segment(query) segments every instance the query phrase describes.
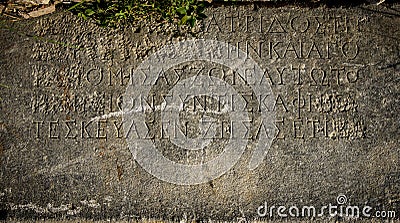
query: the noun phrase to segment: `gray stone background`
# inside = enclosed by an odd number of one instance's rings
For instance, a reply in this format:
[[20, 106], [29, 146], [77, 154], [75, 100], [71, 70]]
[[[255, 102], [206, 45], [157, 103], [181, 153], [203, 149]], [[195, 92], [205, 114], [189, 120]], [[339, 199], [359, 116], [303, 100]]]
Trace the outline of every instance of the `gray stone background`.
[[[60, 12], [35, 19], [15, 23], [1, 22], [0, 81], [0, 158], [1, 162], [0, 181], [0, 203], [3, 216], [21, 218], [49, 218], [130, 219], [153, 218], [168, 220], [194, 219], [235, 220], [239, 218], [257, 219], [257, 207], [265, 203], [279, 205], [310, 205], [321, 206], [336, 202], [339, 193], [347, 196], [349, 204], [358, 205], [367, 204], [379, 210], [396, 210], [400, 215], [399, 122], [399, 44], [400, 28], [399, 5], [394, 4], [389, 8], [373, 5], [364, 5], [348, 8], [301, 8], [294, 6], [270, 8], [250, 4], [238, 6], [220, 6], [207, 9], [207, 18], [199, 24], [192, 33], [170, 24], [143, 23], [139, 26], [116, 29], [100, 28], [88, 21], [84, 21], [66, 12]], [[96, 124], [90, 126], [82, 138], [80, 123], [117, 111], [120, 96], [127, 86], [121, 86], [121, 74], [127, 74], [147, 56], [167, 44], [190, 38], [212, 39], [238, 44], [263, 68], [269, 71], [272, 90], [276, 97], [277, 126], [281, 131], [273, 143], [263, 164], [251, 172], [247, 167], [252, 148], [247, 149], [242, 158], [232, 170], [209, 183], [190, 186], [180, 186], [161, 181], [146, 172], [135, 162], [124, 139], [115, 136], [114, 122], [121, 123], [121, 116], [108, 117], [107, 139], [96, 138]], [[49, 123], [59, 120], [60, 137], [54, 140], [49, 133]], [[77, 121], [76, 139], [66, 137], [68, 130], [65, 122]], [[311, 128], [310, 119], [329, 125], [325, 131]], [[299, 59], [291, 49], [290, 42], [297, 49], [304, 43], [304, 55]], [[326, 78], [322, 74], [309, 75], [313, 67], [326, 71]], [[306, 103], [299, 108], [297, 99], [299, 90]], [[300, 83], [296, 77], [298, 67], [302, 70]], [[320, 48], [307, 53], [314, 42]], [[79, 106], [79, 102], [86, 102], [86, 110]], [[340, 71], [338, 84], [336, 68], [345, 69]], [[330, 45], [330, 56], [326, 50], [326, 44]], [[257, 50], [262, 40], [261, 53]], [[38, 138], [37, 124], [41, 130]], [[176, 159], [186, 159], [184, 154]]]

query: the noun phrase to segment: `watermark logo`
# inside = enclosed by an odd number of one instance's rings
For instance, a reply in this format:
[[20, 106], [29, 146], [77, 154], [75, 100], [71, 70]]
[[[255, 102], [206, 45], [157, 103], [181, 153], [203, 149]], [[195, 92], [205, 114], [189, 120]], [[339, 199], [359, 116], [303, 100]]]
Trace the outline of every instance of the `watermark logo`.
[[368, 205], [364, 205], [360, 206], [354, 205], [349, 204], [346, 195], [340, 194], [336, 199], [336, 203], [325, 205], [318, 207], [311, 205], [305, 205], [301, 206], [295, 205], [288, 206], [282, 205], [270, 205], [266, 202], [262, 205], [257, 208], [257, 215], [260, 217], [277, 218], [318, 218], [329, 217], [327, 218], [339, 217], [347, 219], [369, 218], [373, 218], [394, 219], [396, 216], [396, 212], [391, 210], [390, 211], [382, 210], [374, 210], [374, 208]]
[[[161, 180], [178, 185], [192, 185], [204, 183], [220, 177], [228, 171], [237, 163], [252, 139], [252, 154], [248, 165], [249, 169], [255, 169], [263, 161], [274, 138], [276, 130], [275, 121], [275, 114], [273, 110], [273, 93], [268, 83], [263, 81], [263, 71], [258, 64], [245, 53], [238, 48], [227, 43], [213, 40], [198, 39], [180, 42], [166, 46], [149, 57], [136, 68], [131, 76], [134, 84], [128, 86], [123, 97], [123, 127], [126, 132], [133, 131], [138, 134], [130, 134], [127, 138], [127, 143], [136, 161], [149, 173]], [[166, 72], [184, 63], [189, 64], [201, 61], [226, 66], [230, 71], [222, 76], [202, 74], [187, 75], [175, 71], [174, 81], [166, 77]], [[162, 151], [164, 147], [177, 148], [184, 151], [200, 151], [206, 148], [210, 151], [214, 145], [218, 149], [224, 148], [211, 159], [196, 164], [178, 162], [165, 155]], [[210, 110], [205, 109], [195, 112], [188, 112], [184, 104], [190, 100], [194, 100], [194, 106], [199, 102], [204, 108], [208, 101], [217, 101], [218, 106]], [[149, 109], [144, 109], [136, 99], [144, 96], [145, 100], [159, 99], [159, 103]], [[156, 131], [162, 140], [152, 137], [139, 137], [140, 133], [149, 132], [150, 124], [158, 126]], [[164, 80], [168, 93], [164, 95], [158, 95], [158, 90], [154, 88], [155, 84], [164, 86], [158, 82]], [[239, 77], [243, 83], [241, 87], [222, 77], [229, 75]], [[256, 137], [249, 137], [249, 131], [255, 128], [261, 129], [263, 134]], [[220, 121], [218, 126], [208, 125], [221, 117], [225, 117], [225, 121]], [[245, 91], [252, 96], [253, 101], [246, 100], [243, 96]], [[222, 138], [216, 136], [226, 128], [229, 129]], [[196, 134], [187, 134], [193, 128], [198, 130]], [[255, 105], [252, 110], [247, 109], [252, 101]], [[182, 119], [188, 116], [192, 117], [185, 123]], [[218, 139], [224, 143], [215, 143]], [[194, 122], [197, 126], [191, 128]]]
[[339, 195], [338, 195], [337, 199], [336, 197], [337, 204], [342, 205], [342, 204], [346, 204], [347, 202], [347, 197], [345, 195], [341, 194]]

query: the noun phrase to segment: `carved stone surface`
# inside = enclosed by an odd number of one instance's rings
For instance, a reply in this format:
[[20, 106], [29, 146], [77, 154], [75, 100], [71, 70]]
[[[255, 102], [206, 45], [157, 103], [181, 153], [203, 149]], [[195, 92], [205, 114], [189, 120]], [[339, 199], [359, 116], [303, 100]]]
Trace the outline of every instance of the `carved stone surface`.
[[[191, 219], [249, 220], [259, 218], [265, 203], [271, 206], [312, 205], [318, 208], [331, 204], [370, 206], [375, 210], [397, 211], [400, 216], [400, 151], [399, 147], [400, 27], [399, 4], [388, 8], [372, 5], [343, 9], [335, 8], [259, 7], [245, 5], [241, 6], [223, 6], [206, 9], [207, 18], [198, 24], [191, 34], [172, 25], [151, 23], [132, 28], [112, 29], [102, 28], [64, 12], [16, 23], [1, 22], [0, 65], [0, 208], [7, 217], [33, 218], [37, 217], [111, 219], [130, 219], [153, 218], [174, 220]], [[165, 139], [159, 108], [169, 98], [161, 96], [185, 78], [209, 75], [233, 86], [237, 99], [227, 93], [227, 101], [242, 100], [245, 104], [241, 111], [248, 113], [246, 120], [234, 120], [228, 117], [232, 109], [223, 114], [218, 106], [219, 98], [200, 96], [187, 99], [179, 116], [182, 120], [175, 127], [189, 138], [201, 135], [203, 130], [215, 129], [214, 138], [220, 138], [201, 150], [173, 146], [169, 139]], [[211, 61], [187, 61], [172, 67], [152, 83], [149, 72], [135, 70], [144, 61], [167, 45], [195, 39], [217, 40], [234, 47], [232, 53], [242, 52], [256, 63], [262, 72], [262, 78], [251, 77], [253, 71], [247, 68], [241, 73], [229, 66]], [[182, 184], [173, 181], [174, 177], [161, 179], [155, 175], [169, 172], [168, 167], [160, 166], [157, 173], [151, 173], [137, 160], [139, 156], [130, 137], [142, 137], [152, 143], [163, 156], [174, 163], [190, 167], [213, 161], [222, 154], [229, 138], [236, 130], [233, 120], [246, 129], [247, 146], [233, 167], [206, 182], [189, 183], [206, 176], [215, 169], [202, 170], [198, 174], [191, 172]], [[129, 102], [124, 95], [128, 90], [137, 92], [136, 107], [144, 113], [146, 132], [131, 123], [124, 123], [124, 108]], [[274, 115], [274, 135], [260, 120], [263, 108]], [[259, 86], [268, 86], [272, 92], [254, 90], [248, 80], [259, 81]], [[226, 120], [213, 122], [215, 126], [204, 121], [206, 109], [215, 110], [207, 115], [212, 120]], [[254, 168], [248, 168], [252, 158], [262, 161]], [[257, 145], [265, 138], [272, 140], [272, 145]], [[181, 55], [193, 56], [196, 51], [182, 50]], [[279, 217], [275, 208], [274, 214], [265, 218]], [[141, 89], [145, 85], [150, 86], [148, 92]], [[257, 148], [265, 149], [257, 157]], [[196, 80], [188, 88], [193, 90]], [[339, 201], [340, 195], [347, 200]], [[227, 162], [233, 157], [223, 158]]]

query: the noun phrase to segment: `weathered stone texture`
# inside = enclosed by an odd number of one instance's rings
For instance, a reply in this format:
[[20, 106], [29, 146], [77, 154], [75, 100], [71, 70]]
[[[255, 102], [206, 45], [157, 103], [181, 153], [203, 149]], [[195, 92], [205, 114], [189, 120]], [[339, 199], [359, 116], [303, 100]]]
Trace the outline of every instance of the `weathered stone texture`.
[[[257, 208], [265, 202], [272, 205], [311, 205], [320, 206], [335, 202], [339, 194], [347, 195], [349, 204], [368, 204], [376, 209], [399, 210], [400, 152], [399, 148], [400, 26], [399, 5], [391, 5], [392, 9], [373, 5], [350, 8], [308, 8], [286, 7], [271, 8], [248, 6], [224, 6], [207, 9], [208, 17], [196, 27], [194, 36], [180, 33], [174, 25], [143, 24], [141, 28], [108, 29], [99, 27], [65, 12], [61, 12], [41, 18], [13, 23], [1, 22], [0, 49], [0, 204], [10, 217], [70, 217], [131, 219], [147, 217], [178, 220], [183, 219], [212, 219], [235, 220], [241, 217], [252, 219], [257, 218]], [[136, 162], [123, 136], [126, 132], [121, 129], [122, 116], [117, 114], [123, 102], [120, 97], [125, 91], [129, 83], [129, 75], [146, 57], [168, 44], [191, 38], [216, 40], [227, 42], [249, 54], [265, 72], [265, 83], [272, 87], [278, 133], [261, 165], [250, 171], [248, 165], [253, 149], [251, 142], [239, 162], [230, 170], [220, 177], [204, 184], [184, 186], [164, 182], [149, 174]], [[161, 149], [168, 158], [180, 162], [194, 163], [204, 155], [177, 151], [167, 146]], [[205, 74], [214, 68], [226, 69], [211, 63], [188, 63], [179, 68], [202, 68]], [[209, 161], [224, 148], [210, 148], [205, 152]], [[169, 87], [159, 84], [152, 91], [164, 91]]]

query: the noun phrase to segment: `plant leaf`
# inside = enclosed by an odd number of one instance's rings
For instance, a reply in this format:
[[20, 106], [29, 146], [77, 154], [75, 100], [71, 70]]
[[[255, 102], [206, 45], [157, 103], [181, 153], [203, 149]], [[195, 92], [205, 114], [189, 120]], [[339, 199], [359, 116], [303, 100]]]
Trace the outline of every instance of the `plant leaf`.
[[185, 15], [181, 20], [180, 24], [183, 25], [187, 23], [187, 21], [191, 19], [193, 17], [191, 16]]
[[86, 8], [85, 13], [87, 16], [90, 16], [96, 13], [91, 9], [87, 9]]
[[69, 11], [73, 10], [81, 5], [86, 1], [84, 0], [76, 4], [69, 8], [68, 7], [68, 11]]
[[186, 11], [185, 7], [180, 7], [182, 8], [179, 8], [176, 10], [179, 14], [184, 15], [186, 15]]
[[188, 21], [189, 21], [190, 26], [193, 28], [195, 26], [196, 18], [195, 17], [191, 17]]

